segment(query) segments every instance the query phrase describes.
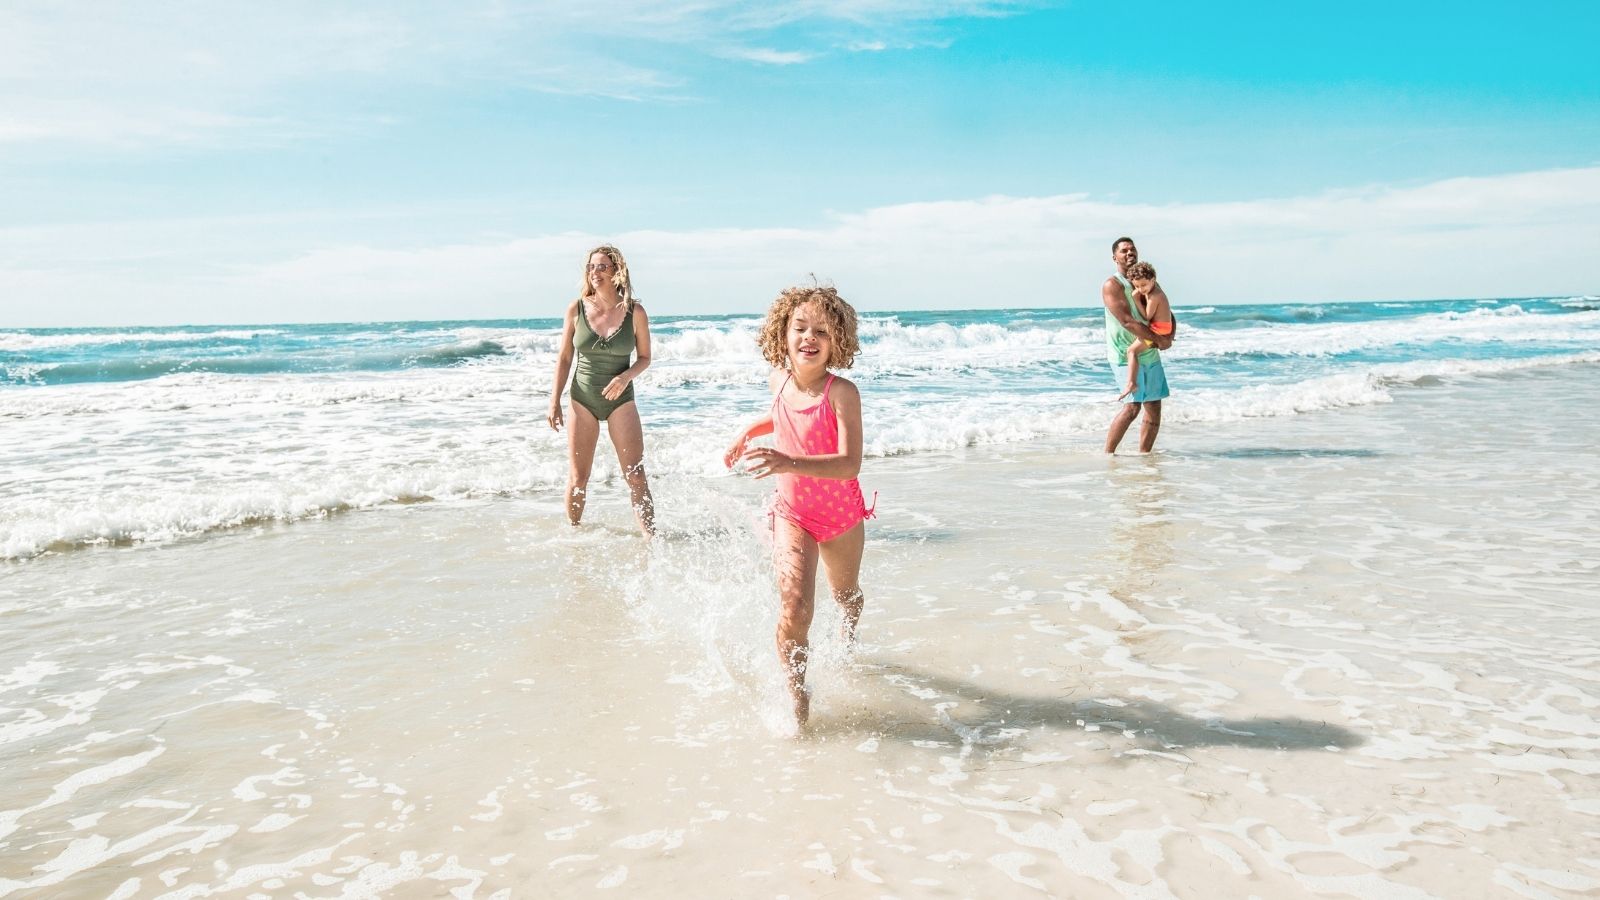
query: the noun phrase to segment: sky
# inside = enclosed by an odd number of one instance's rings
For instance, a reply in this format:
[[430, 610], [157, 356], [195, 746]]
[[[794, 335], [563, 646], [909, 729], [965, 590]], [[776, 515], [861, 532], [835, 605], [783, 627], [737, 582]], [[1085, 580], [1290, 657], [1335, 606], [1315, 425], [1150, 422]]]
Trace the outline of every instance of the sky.
[[0, 2], [0, 328], [556, 317], [575, 294], [587, 250], [612, 241], [627, 255], [637, 292], [655, 316], [761, 311], [782, 287], [817, 276], [864, 310], [1096, 306], [1115, 237], [1132, 234], [1176, 305], [1600, 294], [1600, 8], [1591, 3], [1151, 3], [892, 0], [522, 2], [466, 0], [450, 3]]

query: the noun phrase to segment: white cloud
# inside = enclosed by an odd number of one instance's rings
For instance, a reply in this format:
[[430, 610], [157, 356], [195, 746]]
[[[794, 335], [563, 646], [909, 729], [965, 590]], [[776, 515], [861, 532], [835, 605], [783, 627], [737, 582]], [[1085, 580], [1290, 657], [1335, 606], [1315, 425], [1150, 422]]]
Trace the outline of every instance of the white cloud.
[[[496, 84], [547, 92], [630, 99], [681, 99], [685, 80], [666, 63], [641, 65], [635, 46], [674, 48], [654, 59], [713, 54], [772, 66], [804, 63], [861, 28], [890, 33], [959, 17], [1001, 14], [1019, 7], [1009, 2], [823, 2], [780, 4], [733, 0], [667, 3], [648, 0], [617, 0], [581, 5], [553, 0], [469, 0], [443, 5], [342, 4], [335, 9], [309, 0], [204, 4], [156, 0], [135, 5], [34, 2], [0, 5], [0, 146], [49, 143], [128, 147], [278, 140], [284, 133], [327, 134], [348, 110], [334, 109], [318, 122], [293, 100], [297, 92], [315, 92], [322, 107], [342, 88], [369, 86]], [[760, 46], [779, 37], [793, 48], [781, 51]]]
[[796, 51], [783, 51], [767, 48], [739, 48], [723, 51], [722, 55], [729, 58], [740, 59], [768, 65], [791, 65], [804, 63], [816, 58], [816, 54]]
[[1132, 234], [1178, 304], [1513, 296], [1592, 292], [1600, 285], [1600, 259], [1582, 248], [1600, 246], [1600, 166], [1253, 201], [1164, 205], [1128, 204], [1081, 195], [912, 203], [841, 214], [818, 228], [642, 230], [613, 234], [557, 233], [491, 241], [456, 240], [415, 249], [327, 239], [297, 247], [285, 222], [178, 222], [0, 231], [0, 326], [516, 317], [548, 315], [573, 293], [583, 252], [605, 239], [626, 250], [642, 295], [658, 314], [757, 310], [777, 289], [816, 272], [866, 309], [1094, 305], [1115, 236]]

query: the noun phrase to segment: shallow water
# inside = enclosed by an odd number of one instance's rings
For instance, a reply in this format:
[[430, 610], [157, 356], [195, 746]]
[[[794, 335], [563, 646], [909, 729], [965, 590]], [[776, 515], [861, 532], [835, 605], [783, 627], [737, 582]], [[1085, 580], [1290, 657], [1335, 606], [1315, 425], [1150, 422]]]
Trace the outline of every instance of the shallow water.
[[[109, 544], [169, 541], [265, 521], [290, 521], [395, 504], [534, 494], [559, 488], [566, 478], [566, 438], [544, 424], [560, 331], [555, 319], [515, 322], [380, 323], [212, 328], [0, 331], [0, 560]], [[1189, 427], [1384, 404], [1417, 384], [1527, 368], [1563, 368], [1600, 363], [1600, 308], [1593, 297], [1539, 299], [1181, 308], [1182, 334], [1167, 358], [1173, 389], [1168, 420]], [[864, 314], [861, 327], [862, 354], [848, 374], [860, 385], [866, 407], [865, 453], [873, 460], [994, 444], [1072, 441], [1102, 431], [1118, 389], [1106, 360], [1103, 314], [1098, 308]], [[662, 476], [716, 476], [729, 431], [770, 404], [752, 316], [672, 317], [653, 309], [654, 358], [636, 384], [651, 470]], [[617, 464], [602, 452], [597, 473], [613, 478]]]
[[867, 546], [862, 644], [851, 655], [831, 636], [837, 613], [818, 615], [813, 726], [799, 739], [786, 727], [771, 641], [773, 594], [761, 536], [766, 485], [735, 477], [659, 476], [663, 539], [647, 549], [633, 533], [617, 482], [596, 485], [586, 527], [572, 532], [550, 492], [364, 510], [152, 544], [50, 553], [0, 569], [0, 896], [581, 896], [611, 890], [625, 896], [1581, 896], [1600, 889], [1600, 618], [1600, 477], [1592, 463], [1600, 428], [1584, 416], [1531, 415], [1600, 392], [1600, 365], [1455, 376], [1396, 387], [1392, 403], [1233, 423], [1170, 422], [1155, 456], [1100, 456], [1097, 436], [868, 460], [863, 482], [882, 496]]

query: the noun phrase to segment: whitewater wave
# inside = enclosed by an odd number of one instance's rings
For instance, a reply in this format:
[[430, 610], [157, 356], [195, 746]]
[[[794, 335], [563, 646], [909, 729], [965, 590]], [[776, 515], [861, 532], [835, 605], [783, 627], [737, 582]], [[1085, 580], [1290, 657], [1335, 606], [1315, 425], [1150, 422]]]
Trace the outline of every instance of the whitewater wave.
[[47, 386], [138, 381], [196, 373], [243, 376], [350, 371], [386, 372], [403, 369], [455, 366], [475, 360], [508, 355], [504, 347], [493, 340], [470, 340], [413, 349], [388, 349], [378, 352], [330, 355], [309, 353], [238, 355], [238, 349], [207, 348], [206, 355], [166, 355], [124, 356], [3, 366], [4, 383], [34, 386]]
[[[263, 522], [290, 521], [397, 504], [558, 491], [566, 480], [565, 438], [542, 425], [540, 397], [504, 381], [497, 392], [481, 393], [485, 383], [476, 377], [432, 397], [438, 403], [388, 403], [406, 392], [345, 395], [355, 412], [292, 413], [267, 393], [254, 396], [259, 414], [229, 410], [228, 422], [324, 422], [297, 432], [275, 430], [253, 446], [213, 442], [211, 418], [195, 425], [194, 441], [214, 443], [212, 456], [202, 459], [137, 442], [116, 450], [127, 482], [109, 490], [87, 475], [75, 483], [58, 471], [53, 477], [61, 487], [0, 497], [0, 559], [22, 559], [53, 551], [105, 544], [170, 541]], [[1109, 385], [1103, 390], [1048, 395], [1016, 390], [933, 400], [914, 392], [882, 392], [871, 397], [865, 452], [871, 459], [1045, 439], [1086, 439], [1094, 447], [1117, 405]], [[1292, 383], [1181, 391], [1166, 403], [1165, 419], [1175, 423], [1212, 423], [1281, 416], [1394, 402], [1396, 393], [1461, 378], [1479, 378], [1541, 368], [1600, 364], [1600, 351], [1528, 359], [1428, 360], [1354, 368]], [[762, 411], [764, 397], [756, 390], [665, 423], [659, 421], [648, 430], [652, 478], [727, 478], [720, 455], [733, 430]], [[615, 460], [606, 446], [596, 456], [595, 483], [621, 487]], [[47, 483], [53, 460], [43, 459], [30, 471], [14, 471], [17, 485]], [[184, 426], [183, 410], [170, 411], [153, 426], [162, 431]], [[449, 415], [434, 425], [396, 433], [393, 423], [427, 421]], [[303, 402], [310, 399], [302, 385], [289, 389]], [[330, 397], [350, 387], [329, 384]], [[425, 389], [441, 391], [447, 386], [436, 381]]]
[[281, 329], [230, 329], [206, 331], [187, 331], [71, 332], [41, 333], [0, 331], [0, 351], [21, 352], [87, 347], [104, 347], [123, 344], [172, 344], [232, 341], [249, 341], [285, 334]]

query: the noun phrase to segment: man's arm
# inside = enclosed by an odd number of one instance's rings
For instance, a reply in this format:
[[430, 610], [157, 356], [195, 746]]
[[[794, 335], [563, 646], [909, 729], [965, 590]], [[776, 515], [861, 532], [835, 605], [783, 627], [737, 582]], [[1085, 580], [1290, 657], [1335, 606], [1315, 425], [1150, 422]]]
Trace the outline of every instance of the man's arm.
[[1105, 307], [1122, 326], [1139, 340], [1154, 342], [1157, 336], [1135, 318], [1129, 305], [1127, 297], [1120, 283], [1114, 278], [1108, 278], [1102, 288], [1102, 302]]

